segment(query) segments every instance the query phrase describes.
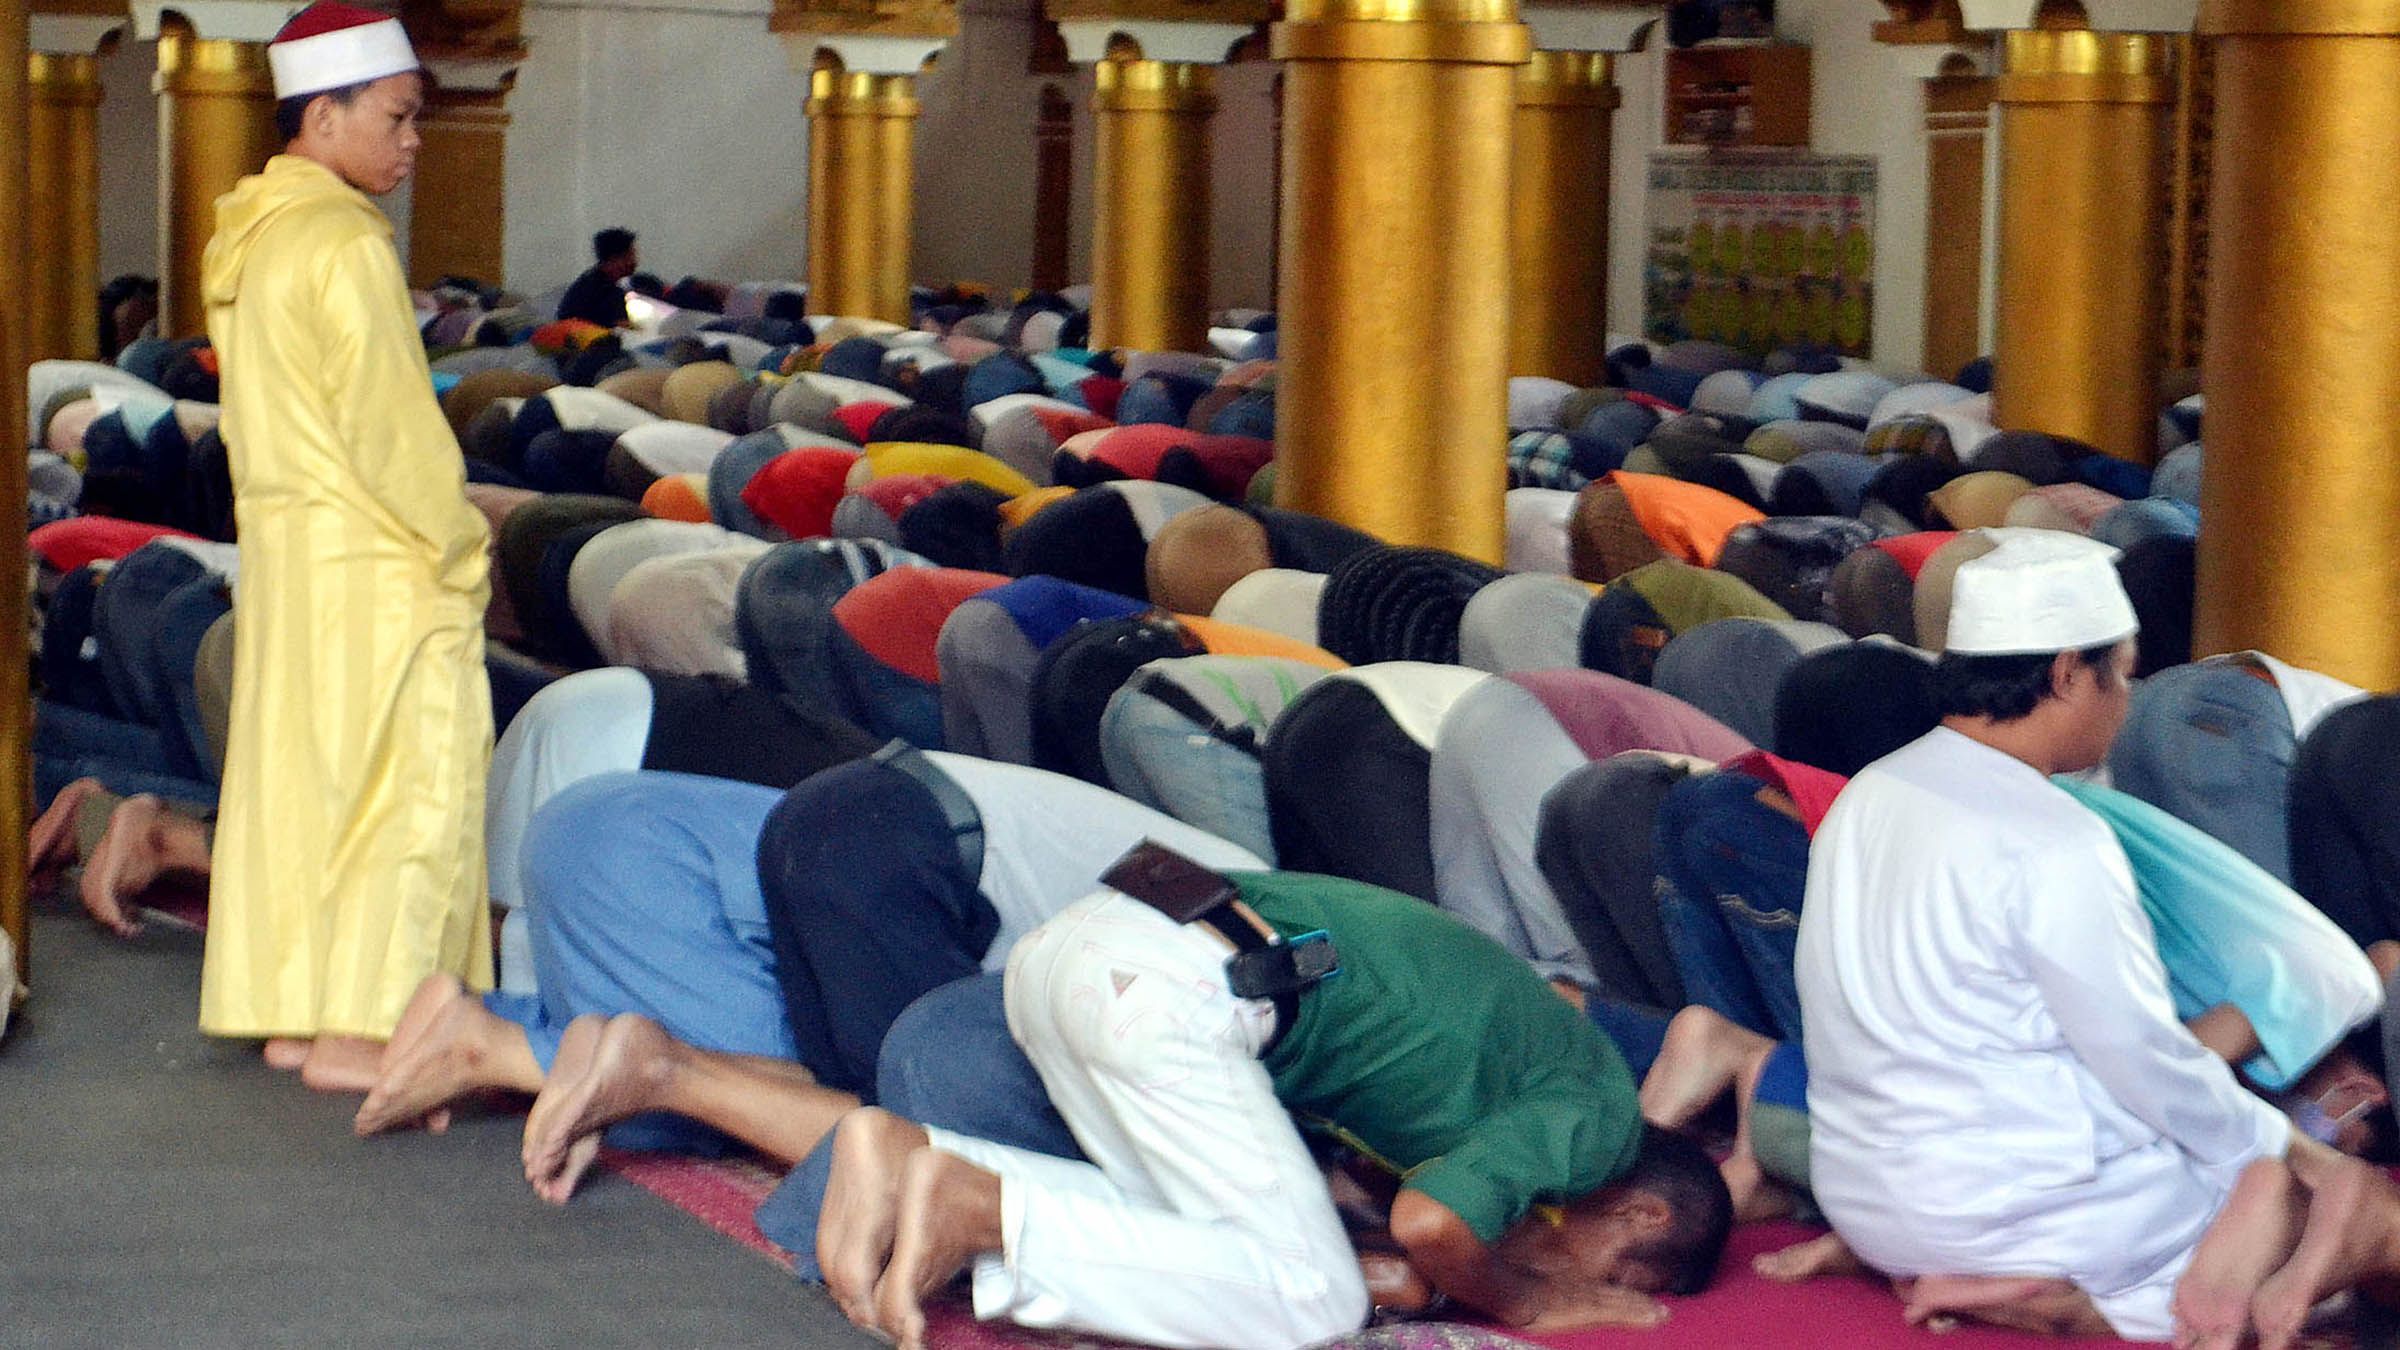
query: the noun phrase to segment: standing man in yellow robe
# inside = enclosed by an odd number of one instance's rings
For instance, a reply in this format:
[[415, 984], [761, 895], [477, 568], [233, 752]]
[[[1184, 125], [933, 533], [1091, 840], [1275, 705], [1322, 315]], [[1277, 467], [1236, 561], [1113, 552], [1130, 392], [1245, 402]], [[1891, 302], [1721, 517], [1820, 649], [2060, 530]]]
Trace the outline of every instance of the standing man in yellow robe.
[[488, 594], [485, 523], [463, 496], [463, 458], [438, 407], [387, 220], [367, 197], [392, 191], [413, 170], [423, 76], [400, 23], [382, 14], [323, 0], [291, 19], [269, 48], [286, 151], [222, 198], [202, 269], [208, 328], [220, 358], [241, 560], [234, 690], [201, 993], [200, 1028], [211, 1035], [265, 1038], [267, 1060], [320, 1090], [367, 1090], [412, 989], [436, 970], [488, 988], [492, 969], [482, 827], [492, 725], [481, 630]]

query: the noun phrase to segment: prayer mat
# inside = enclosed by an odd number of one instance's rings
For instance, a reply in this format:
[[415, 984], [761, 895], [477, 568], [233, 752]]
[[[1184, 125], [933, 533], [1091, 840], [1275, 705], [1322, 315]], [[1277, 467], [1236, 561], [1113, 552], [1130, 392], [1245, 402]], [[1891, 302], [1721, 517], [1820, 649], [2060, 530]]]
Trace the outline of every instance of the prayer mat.
[[[1860, 1277], [1831, 1277], [1796, 1285], [1778, 1285], [1750, 1271], [1753, 1257], [1816, 1236], [1821, 1229], [1790, 1222], [1747, 1225], [1734, 1232], [1716, 1281], [1705, 1295], [1669, 1299], [1670, 1318], [1656, 1330], [1600, 1330], [1550, 1335], [1507, 1332], [1442, 1323], [1402, 1323], [1369, 1329], [1323, 1343], [1324, 1350], [1444, 1350], [1520, 1343], [1556, 1350], [1820, 1350], [1837, 1346], [1847, 1350], [2107, 1350], [2139, 1344], [2107, 1339], [2066, 1340], [1968, 1324], [1941, 1334], [1908, 1326], [1898, 1299], [1878, 1281]], [[714, 1159], [602, 1149], [600, 1164], [787, 1269], [791, 1259], [759, 1233], [751, 1212], [781, 1178], [776, 1169], [753, 1156]], [[972, 1315], [962, 1291], [953, 1291], [928, 1306], [928, 1344], [938, 1350], [1120, 1350], [1124, 1343], [1100, 1337], [979, 1322]], [[2297, 1350], [2358, 1350], [2362, 1338], [2338, 1318], [2301, 1336]]]

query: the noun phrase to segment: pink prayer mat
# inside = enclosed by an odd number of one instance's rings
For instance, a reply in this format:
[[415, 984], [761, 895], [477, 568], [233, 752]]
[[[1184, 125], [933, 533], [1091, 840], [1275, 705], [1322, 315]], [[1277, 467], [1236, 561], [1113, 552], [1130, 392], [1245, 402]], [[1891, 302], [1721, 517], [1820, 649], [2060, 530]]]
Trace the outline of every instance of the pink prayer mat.
[[[1327, 1350], [1448, 1350], [1518, 1344], [1561, 1350], [1856, 1350], [2019, 1350], [2116, 1347], [2136, 1344], [2114, 1340], [2065, 1340], [1970, 1325], [1939, 1335], [1907, 1326], [1898, 1299], [1880, 1283], [1863, 1278], [1827, 1278], [1796, 1286], [1778, 1285], [1750, 1272], [1752, 1257], [1813, 1236], [1821, 1230], [1784, 1222], [1737, 1229], [1716, 1282], [1703, 1296], [1670, 1300], [1672, 1316], [1656, 1331], [1596, 1331], [1546, 1337], [1507, 1332], [1505, 1340], [1484, 1329], [1428, 1324], [1377, 1328], [1325, 1343]], [[603, 1150], [601, 1164], [787, 1269], [791, 1258], [760, 1234], [751, 1217], [756, 1206], [781, 1178], [777, 1170], [755, 1159], [707, 1159]], [[960, 1295], [930, 1308], [929, 1342], [941, 1350], [1119, 1350], [1122, 1342], [976, 1321]], [[2303, 1335], [2300, 1350], [2354, 1350], [2359, 1341], [2346, 1327]]]

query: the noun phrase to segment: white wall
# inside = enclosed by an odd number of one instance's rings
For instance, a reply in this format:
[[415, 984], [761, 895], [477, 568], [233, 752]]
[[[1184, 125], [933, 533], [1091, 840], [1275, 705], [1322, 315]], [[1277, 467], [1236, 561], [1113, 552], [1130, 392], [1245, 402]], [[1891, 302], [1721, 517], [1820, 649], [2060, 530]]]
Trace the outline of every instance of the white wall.
[[639, 234], [644, 267], [671, 282], [686, 274], [732, 279], [797, 277], [805, 271], [806, 78], [791, 69], [782, 43], [767, 32], [767, 5], [738, 0], [716, 5], [610, 5], [538, 0], [525, 8], [524, 29], [530, 52], [510, 99], [505, 267], [509, 286], [530, 293], [563, 285], [589, 264], [589, 238], [600, 228], [620, 225]]
[[[1873, 26], [1889, 14], [1876, 0], [1783, 0], [1776, 8], [1779, 37], [1812, 47], [1812, 148], [1819, 153], [1870, 156], [1878, 165], [1872, 352], [1877, 365], [1912, 370], [1922, 358], [1924, 277], [1928, 217], [1922, 80], [1949, 49], [1884, 47], [1872, 39]], [[1638, 332], [1641, 308], [1645, 172], [1650, 154], [1660, 145], [1663, 122], [1663, 54], [1657, 50], [1621, 58], [1619, 82], [1625, 96], [1616, 131], [1610, 309], [1612, 330]]]
[[156, 67], [156, 43], [128, 40], [99, 62], [103, 96], [99, 111], [101, 282], [127, 272], [155, 276], [158, 271], [158, 107], [151, 83]]

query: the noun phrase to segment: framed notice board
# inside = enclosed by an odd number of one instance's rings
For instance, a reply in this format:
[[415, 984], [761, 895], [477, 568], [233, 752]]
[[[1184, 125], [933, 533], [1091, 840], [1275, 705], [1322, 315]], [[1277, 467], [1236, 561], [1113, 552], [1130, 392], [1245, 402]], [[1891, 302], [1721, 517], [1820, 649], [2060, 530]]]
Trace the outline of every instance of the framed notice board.
[[1872, 157], [1815, 155], [1796, 151], [1696, 155], [1662, 150], [1649, 161], [1645, 270], [1645, 333], [1659, 340], [1707, 339], [1761, 352], [1807, 343], [1862, 358], [1870, 355], [1875, 250], [1873, 233], [1877, 167]]

